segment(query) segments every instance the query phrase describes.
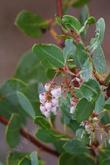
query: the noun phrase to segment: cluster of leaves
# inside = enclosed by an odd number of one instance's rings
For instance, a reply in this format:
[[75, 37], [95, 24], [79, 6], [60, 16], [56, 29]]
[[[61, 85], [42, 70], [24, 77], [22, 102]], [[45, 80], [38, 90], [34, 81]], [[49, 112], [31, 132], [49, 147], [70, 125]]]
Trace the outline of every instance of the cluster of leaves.
[[[106, 64], [102, 46], [102, 42], [104, 37], [105, 27], [105, 23], [103, 18], [99, 18], [97, 22], [94, 17], [88, 15], [87, 6], [84, 6], [81, 12], [80, 20], [70, 15], [65, 15], [61, 18], [57, 17], [56, 21], [61, 27], [63, 32], [62, 38], [65, 46], [61, 48], [54, 44], [35, 44], [32, 48], [32, 50], [26, 51], [17, 67], [16, 72], [13, 77], [5, 82], [0, 88], [0, 116], [2, 116], [9, 120], [9, 125], [6, 126], [6, 139], [11, 149], [16, 148], [20, 141], [20, 129], [26, 122], [27, 117], [30, 117], [39, 128], [37, 129], [36, 138], [45, 143], [52, 143], [54, 147], [60, 155], [59, 165], [78, 165], [82, 164], [89, 165], [94, 165], [96, 164], [105, 165], [109, 164], [109, 160], [110, 148], [109, 144], [104, 146], [102, 144], [97, 147], [98, 156], [94, 154], [92, 148], [89, 144], [89, 138], [90, 138], [85, 129], [81, 124], [85, 121], [89, 120], [93, 113], [99, 114], [100, 124], [109, 124], [110, 120], [109, 118], [110, 102], [110, 98], [105, 92], [109, 85], [110, 81], [110, 74], [105, 80], [99, 78], [104, 75], [106, 71]], [[79, 88], [74, 88], [75, 94], [78, 99], [74, 115], [69, 113], [69, 105], [70, 95], [68, 94], [65, 98], [61, 98], [60, 106], [61, 114], [62, 114], [61, 119], [62, 124], [70, 129], [74, 133], [75, 137], [66, 134], [58, 131], [53, 127], [52, 123], [55, 122], [55, 117], [52, 116], [51, 121], [47, 119], [41, 114], [39, 106], [39, 84], [48, 82], [50, 80], [56, 75], [56, 71], [60, 70], [65, 67], [66, 65], [71, 72], [78, 69], [80, 72], [83, 82]], [[24, 32], [31, 37], [39, 37], [43, 33], [50, 28], [50, 22], [28, 11], [23, 11], [18, 14], [16, 21], [16, 25]], [[36, 152], [30, 153], [20, 153], [16, 152], [11, 152], [7, 162], [8, 165], [42, 165], [43, 163], [37, 156]], [[87, 33], [88, 27], [96, 22], [96, 29], [94, 38], [92, 38], [88, 46], [84, 45], [83, 38]], [[68, 7], [72, 6], [79, 7], [88, 2], [88, 0], [83, 1], [79, 0], [75, 1], [71, 0], [69, 4], [67, 0], [64, 1], [64, 6]], [[63, 74], [59, 72], [59, 75], [63, 77], [64, 73]], [[103, 80], [103, 85], [99, 82]]]
[[36, 152], [32, 152], [31, 154], [27, 153], [12, 152], [11, 152], [7, 160], [7, 163], [10, 165], [15, 165], [15, 163], [21, 165], [26, 165], [24, 164], [29, 165], [43, 165], [43, 161], [39, 161], [38, 157]]

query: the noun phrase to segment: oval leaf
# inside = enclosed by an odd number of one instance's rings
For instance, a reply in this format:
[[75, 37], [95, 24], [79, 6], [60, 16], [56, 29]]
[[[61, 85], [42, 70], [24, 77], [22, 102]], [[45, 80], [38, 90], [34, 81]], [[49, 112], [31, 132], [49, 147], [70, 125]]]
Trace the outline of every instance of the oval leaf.
[[100, 18], [96, 23], [96, 32], [95, 37], [91, 39], [89, 48], [92, 54], [99, 46], [101, 46], [102, 43], [104, 38], [105, 28], [105, 22], [103, 18]]
[[91, 157], [87, 156], [78, 156], [72, 155], [65, 153], [63, 154], [62, 154], [59, 161], [59, 165], [95, 165], [95, 163], [93, 159]]
[[77, 121], [77, 122], [81, 122], [89, 118], [89, 117], [92, 113], [94, 109], [94, 105], [89, 101], [85, 98], [82, 98], [79, 102], [76, 107], [75, 116], [75, 117]]
[[15, 24], [24, 32], [28, 35], [32, 37], [40, 37], [44, 29], [46, 29], [48, 26], [48, 22], [44, 20], [44, 19], [37, 15], [36, 15], [29, 11], [24, 10], [20, 12], [17, 16]]
[[45, 66], [45, 63], [50, 65], [52, 67], [62, 67], [64, 66], [64, 62], [63, 53], [61, 49], [55, 45], [51, 44], [39, 44], [37, 45], [35, 44], [32, 49], [33, 51], [42, 62]]
[[77, 155], [85, 155], [83, 154], [88, 153], [87, 147], [84, 145], [83, 145], [81, 141], [77, 140], [72, 140], [68, 141], [64, 146], [64, 149], [67, 153]]
[[62, 19], [62, 24], [67, 28], [73, 29], [77, 31], [79, 31], [81, 27], [81, 25], [78, 19], [73, 16], [68, 15], [64, 15]]
[[30, 156], [31, 160], [31, 165], [39, 165], [38, 157], [36, 152], [32, 152]]
[[98, 73], [102, 73], [106, 72], [107, 68], [106, 67], [106, 62], [103, 50], [100, 45], [98, 48], [97, 46], [97, 48], [93, 53], [92, 57], [94, 66], [96, 70]]
[[18, 100], [21, 106], [26, 113], [33, 118], [35, 118], [35, 112], [31, 104], [31, 103], [27, 97], [22, 93], [18, 91], [17, 90], [17, 94]]
[[41, 127], [45, 129], [49, 129], [51, 127], [49, 123], [45, 118], [41, 116], [37, 116], [35, 119], [35, 123], [39, 125]]
[[[20, 135], [21, 121], [21, 117], [20, 116], [16, 114], [12, 114], [12, 115], [9, 121], [9, 124], [6, 128], [6, 138], [8, 143], [11, 148], [12, 146], [12, 148], [17, 146], [19, 144], [20, 140]], [[14, 138], [15, 137], [17, 138]]]

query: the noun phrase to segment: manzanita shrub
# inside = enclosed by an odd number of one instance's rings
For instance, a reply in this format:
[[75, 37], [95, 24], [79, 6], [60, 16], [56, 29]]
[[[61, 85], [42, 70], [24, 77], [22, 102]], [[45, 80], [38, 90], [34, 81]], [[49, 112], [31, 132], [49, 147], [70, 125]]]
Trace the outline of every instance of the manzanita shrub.
[[[29, 11], [21, 11], [16, 18], [16, 25], [29, 36], [37, 38], [47, 31], [52, 35], [56, 42], [56, 44], [34, 44], [31, 49], [26, 52], [21, 59], [17, 67], [16, 72], [13, 77], [5, 82], [0, 88], [0, 122], [6, 126], [6, 140], [11, 150], [7, 160], [7, 165], [42, 165], [46, 163], [40, 159], [40, 154], [35, 151], [31, 153], [17, 152], [16, 147], [20, 141], [20, 136], [22, 136], [41, 150], [59, 158], [57, 163], [60, 165], [110, 165], [110, 82], [110, 75], [107, 71], [105, 59], [102, 47], [105, 29], [105, 22], [103, 18], [96, 20], [93, 16], [89, 16], [87, 5], [88, 0], [64, 0], [62, 5], [62, 0], [57, 0], [57, 16], [53, 19], [46, 20], [35, 14]], [[38, 126], [35, 135], [32, 135], [23, 128], [28, 118], [32, 119], [34, 124]], [[68, 14], [69, 8], [72, 7], [80, 7], [81, 11], [79, 19]], [[96, 25], [95, 35], [88, 42], [88, 44], [86, 39], [88, 30], [92, 24]], [[54, 148], [50, 148], [47, 144], [51, 143]], [[59, 28], [58, 32], [55, 30], [57, 25]]]

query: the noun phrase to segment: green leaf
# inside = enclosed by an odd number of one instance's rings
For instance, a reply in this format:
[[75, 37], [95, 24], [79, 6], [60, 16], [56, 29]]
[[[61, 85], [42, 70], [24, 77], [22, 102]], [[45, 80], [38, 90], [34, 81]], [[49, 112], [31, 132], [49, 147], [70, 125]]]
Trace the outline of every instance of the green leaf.
[[93, 159], [91, 157], [87, 156], [78, 156], [72, 155], [65, 153], [64, 153], [60, 156], [59, 165], [95, 165], [95, 163]]
[[106, 72], [107, 68], [106, 67], [106, 62], [105, 57], [103, 51], [103, 49], [99, 46], [93, 53], [92, 57], [94, 66], [95, 66], [95, 68], [98, 73], [102, 73]]
[[37, 157], [37, 152], [32, 152], [30, 156], [31, 160], [31, 165], [39, 165], [38, 156]]
[[103, 113], [101, 115], [101, 123], [105, 125], [105, 124], [109, 124], [110, 122], [110, 120], [109, 111], [103, 111]]
[[110, 82], [110, 72], [106, 78], [105, 83], [107, 86]]
[[65, 61], [68, 61], [66, 60], [72, 56], [74, 56], [76, 51], [76, 47], [73, 43], [73, 39], [67, 39], [65, 42], [65, 46], [63, 50], [64, 57]]
[[81, 35], [82, 39], [86, 37], [88, 27], [86, 26], [85, 28], [85, 25], [84, 27], [85, 23], [89, 16], [89, 10], [87, 5], [85, 5], [81, 8], [80, 15], [80, 19], [79, 19], [81, 23], [81, 25], [84, 26], [82, 29], [82, 27], [81, 27], [80, 31], [81, 31], [81, 29], [84, 31], [80, 32], [81, 33]]
[[75, 54], [73, 58], [75, 60], [75, 64], [79, 67], [81, 68], [84, 67], [85, 64], [88, 60], [88, 56], [86, 51], [84, 47], [82, 46], [84, 45], [78, 44], [77, 47], [77, 49]]
[[31, 154], [27, 153], [17, 152], [11, 152], [8, 157], [7, 165], [43, 165], [42, 161], [38, 159], [37, 154], [36, 152], [32, 152]]
[[91, 54], [99, 47], [100, 47], [104, 38], [105, 28], [105, 22], [103, 18], [101, 18], [97, 21], [96, 26], [96, 31], [95, 38], [93, 38], [91, 39], [89, 48], [91, 52]]
[[62, 123], [70, 128], [74, 131], [77, 131], [75, 130], [79, 127], [79, 123], [75, 122], [77, 121], [73, 119], [73, 117], [70, 112], [70, 99], [71, 97], [69, 93], [68, 93], [66, 97], [62, 98], [64, 97], [61, 98], [60, 102], [59, 106], [60, 104], [60, 110], [62, 114], [61, 119]]
[[79, 44], [75, 46], [77, 47], [75, 48], [77, 48], [75, 53], [72, 54], [73, 60], [74, 60], [76, 65], [81, 68], [81, 74], [84, 80], [86, 81], [91, 78], [92, 78], [92, 74], [93, 70], [92, 62], [91, 62], [87, 53], [87, 52], [83, 46], [84, 45]]
[[16, 112], [17, 114], [17, 110], [20, 114], [21, 112], [19, 108], [17, 108], [10, 103], [9, 100], [8, 100], [5, 98], [1, 99], [0, 100], [0, 115], [6, 117], [8, 120], [10, 118], [11, 114]]
[[22, 57], [17, 67], [17, 68], [16, 72], [15, 77], [20, 79], [29, 84], [31, 84], [31, 87], [34, 83], [36, 86], [36, 88], [33, 89], [36, 91], [37, 94], [37, 84], [39, 82], [45, 82], [49, 80], [50, 79], [50, 75], [51, 75], [51, 79], [53, 77], [55, 73], [54, 74], [52, 73], [48, 76], [48, 73], [49, 67], [46, 63], [44, 64], [41, 59], [36, 56], [36, 54], [31, 51], [29, 51], [25, 53]]
[[11, 148], [13, 148], [17, 146], [19, 144], [20, 140], [20, 131], [22, 120], [22, 119], [19, 115], [15, 114], [12, 114], [12, 115], [9, 121], [9, 124], [6, 128], [6, 138], [7, 142]]
[[76, 139], [80, 141], [85, 145], [88, 145], [90, 141], [90, 137], [89, 136], [85, 130], [84, 128], [78, 128], [76, 131]]
[[81, 73], [80, 71], [82, 77], [84, 81], [87, 81], [92, 78], [93, 71], [93, 67], [91, 62], [89, 58], [88, 58], [84, 64], [83, 65], [81, 69]]
[[83, 83], [80, 88], [80, 92], [82, 95], [82, 97], [84, 97], [88, 99], [89, 100], [96, 100], [97, 98], [100, 94], [100, 92], [101, 92], [99, 83], [95, 80], [93, 79], [89, 79], [88, 81]]
[[103, 18], [101, 18], [97, 21], [96, 26], [96, 31], [95, 38], [93, 38], [91, 39], [89, 48], [92, 55], [93, 63], [96, 70], [96, 71], [100, 73], [104, 73], [106, 70], [106, 61], [104, 55], [103, 50], [101, 46], [104, 36], [105, 30], [105, 22]]
[[17, 95], [19, 103], [23, 109], [27, 114], [33, 118], [35, 118], [35, 112], [30, 101], [29, 100], [24, 94], [18, 91], [17, 90]]
[[1, 100], [5, 99], [6, 97], [13, 105], [17, 106], [18, 104], [17, 96], [16, 95], [16, 91], [19, 91], [23, 93], [32, 101], [37, 101], [37, 98], [38, 94], [37, 89], [34, 93], [32, 87], [28, 85], [28, 84], [21, 80], [19, 79], [13, 78], [11, 79], [6, 81], [0, 88], [0, 94]]
[[61, 26], [62, 24], [62, 18], [58, 16], [56, 16], [55, 19], [56, 23]]
[[22, 11], [17, 15], [15, 24], [24, 32], [28, 35], [32, 37], [40, 37], [42, 35], [43, 31], [44, 30], [48, 28], [48, 22], [44, 20], [44, 19], [37, 15], [36, 15], [29, 11], [24, 10]]
[[64, 146], [65, 153], [66, 152], [70, 154], [75, 155], [77, 156], [78, 155], [83, 155], [88, 153], [88, 150], [86, 146], [84, 145], [83, 144], [81, 141], [77, 140], [71, 140], [67, 142]]
[[58, 133], [53, 130], [49, 129], [38, 129], [37, 134], [36, 132], [36, 137], [40, 140], [46, 143], [52, 143], [58, 152], [61, 153], [63, 150], [64, 152], [63, 146], [68, 139], [68, 137], [64, 136], [66, 135], [60, 134]]
[[62, 111], [62, 122], [67, 125], [69, 125], [71, 121], [71, 117], [72, 119], [70, 112], [70, 101], [71, 95], [68, 93], [66, 97], [62, 97], [60, 100], [60, 104], [59, 102], [61, 113]]
[[29, 158], [27, 157], [25, 157], [19, 161], [18, 164], [19, 165], [31, 165], [31, 162]]
[[53, 130], [49, 129], [38, 129], [37, 134], [36, 133], [37, 138], [38, 138], [44, 142], [46, 143], [50, 143], [55, 142], [59, 140], [59, 141], [62, 140], [63, 141], [68, 140], [68, 137], [64, 136], [66, 135], [60, 134], [58, 133]]
[[31, 160], [30, 162], [29, 158], [25, 157], [17, 163], [19, 164], [17, 165], [31, 165]]
[[102, 165], [109, 165], [110, 159], [110, 146], [108, 143], [108, 147], [107, 145], [105, 149], [103, 146], [103, 148], [100, 152], [98, 159], [99, 164]]
[[78, 33], [79, 29], [80, 31], [81, 25], [78, 19], [73, 16], [68, 15], [64, 15], [62, 19], [62, 23], [66, 29], [73, 29], [77, 31]]
[[66, 12], [68, 8], [72, 7], [76, 7], [77, 8], [82, 7], [88, 3], [90, 1], [88, 0], [68, 0], [70, 1], [66, 0], [63, 0], [64, 5], [63, 3], [64, 8], [64, 12], [66, 9]]
[[95, 17], [91, 16], [89, 17], [88, 18], [86, 24], [90, 25], [95, 23], [96, 22]]
[[53, 68], [62, 67], [64, 66], [64, 60], [63, 53], [61, 49], [55, 45], [51, 44], [39, 44], [37, 45], [35, 44], [32, 49], [33, 49], [33, 51], [36, 55], [42, 62], [45, 66], [45, 63], [51, 67], [49, 68]]
[[23, 110], [18, 101], [17, 95], [16, 92], [18, 91], [23, 93], [30, 101], [35, 110], [37, 116], [38, 114], [40, 115], [41, 113], [38, 108], [38, 92], [37, 85], [35, 85], [35, 87], [31, 85], [29, 85], [21, 80], [19, 79], [12, 78], [12, 79], [6, 81], [0, 88], [0, 114], [7, 118], [8, 120], [13, 112], [14, 113], [20, 114], [21, 118], [24, 118], [24, 120], [27, 116], [25, 112]]
[[34, 121], [35, 123], [36, 124], [37, 124], [41, 127], [45, 129], [49, 129], [51, 127], [49, 123], [45, 118], [41, 116], [37, 116]]
[[110, 110], [110, 98], [108, 98], [105, 103], [105, 104], [104, 108], [108, 110]]
[[103, 95], [104, 94], [100, 94], [95, 104], [95, 112], [99, 113], [104, 109], [105, 99]]
[[[55, 69], [47, 69], [46, 72], [47, 80], [52, 80], [55, 75], [56, 72]], [[45, 77], [45, 80], [47, 83], [46, 79]]]
[[89, 10], [87, 5], [85, 5], [81, 8], [80, 19], [81, 25], [84, 25], [85, 21], [88, 19], [89, 15]]
[[94, 107], [93, 103], [92, 103], [85, 98], [82, 98], [78, 103], [76, 107], [75, 114], [75, 119], [78, 121], [76, 122], [80, 122], [85, 120], [89, 118], [89, 117], [92, 113], [94, 109]]
[[16, 92], [17, 90], [20, 91], [24, 92], [24, 90], [26, 94], [29, 90], [30, 92], [29, 86], [28, 88], [27, 84], [22, 81], [21, 80], [12, 78], [12, 79], [6, 81], [0, 88], [0, 94], [2, 99], [7, 98], [12, 104], [17, 105]]
[[76, 7], [80, 7], [88, 3], [90, 1], [88, 0], [78, 0], [74, 2], [73, 6]]
[[100, 43], [102, 43], [104, 38], [105, 28], [105, 22], [104, 18], [101, 18], [97, 21], [96, 26], [96, 35], [98, 31], [99, 33], [99, 38], [100, 36], [99, 40], [100, 38]]
[[24, 158], [27, 154], [26, 153], [16, 152], [11, 152], [8, 157], [7, 164], [8, 165], [18, 165], [19, 161], [20, 160]]
[[88, 24], [89, 25], [94, 24], [96, 21], [94, 17], [93, 16], [89, 16], [91, 17], [88, 17], [86, 21], [85, 21], [83, 26], [81, 27], [80, 32], [81, 33], [85, 32], [85, 30]]

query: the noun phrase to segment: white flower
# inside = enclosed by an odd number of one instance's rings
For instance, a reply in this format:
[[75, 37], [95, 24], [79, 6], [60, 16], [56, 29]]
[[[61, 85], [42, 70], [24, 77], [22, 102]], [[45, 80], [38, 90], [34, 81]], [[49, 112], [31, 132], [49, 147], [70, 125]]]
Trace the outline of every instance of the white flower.
[[75, 98], [73, 98], [75, 97], [71, 98], [70, 102], [71, 106], [70, 109], [70, 113], [73, 114], [74, 113], [76, 108], [76, 103], [77, 105]]
[[94, 122], [98, 122], [96, 121], [100, 120], [96, 117], [94, 117], [93, 120]]
[[52, 98], [51, 103], [52, 101], [52, 106], [54, 106], [58, 107], [58, 99], [56, 98]]
[[93, 130], [92, 126], [87, 124], [85, 125], [85, 129], [89, 135], [90, 134], [91, 134]]
[[52, 96], [57, 98], [61, 96], [61, 87], [58, 87], [51, 90], [51, 92]]
[[44, 104], [46, 109], [49, 111], [50, 111], [52, 107], [52, 103], [51, 102], [47, 102]]
[[50, 117], [50, 111], [46, 109], [44, 105], [41, 104], [40, 107], [40, 109], [42, 113], [46, 118]]
[[44, 86], [46, 91], [49, 91], [51, 84], [50, 83], [46, 83], [45, 86]]
[[71, 106], [70, 108], [70, 112], [72, 115], [75, 111], [76, 106], [75, 108], [75, 106]]
[[76, 77], [75, 80], [80, 83], [81, 82], [80, 78]]
[[41, 104], [40, 107], [41, 112], [43, 113], [46, 109], [44, 106], [44, 105]]
[[46, 100], [46, 93], [45, 92], [40, 94], [39, 93], [39, 98], [41, 103], [44, 104]]
[[50, 116], [50, 112], [46, 110], [45, 112], [44, 110], [43, 116], [44, 114], [46, 118], [49, 118]]

